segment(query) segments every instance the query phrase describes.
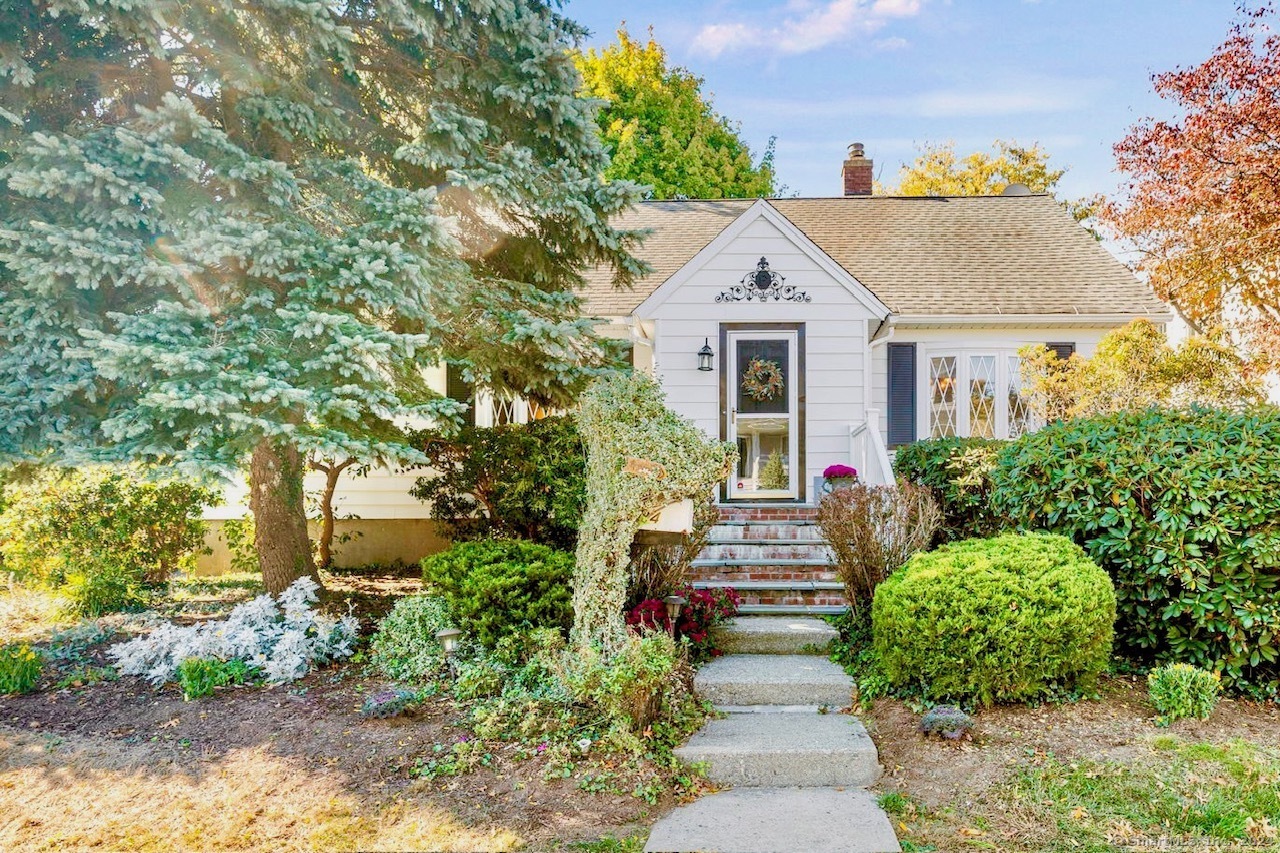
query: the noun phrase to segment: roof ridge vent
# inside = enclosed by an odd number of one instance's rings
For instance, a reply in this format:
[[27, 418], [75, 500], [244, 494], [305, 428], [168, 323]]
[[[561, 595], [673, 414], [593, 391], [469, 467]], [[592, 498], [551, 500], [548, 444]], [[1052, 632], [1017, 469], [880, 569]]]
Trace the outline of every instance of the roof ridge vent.
[[1025, 184], [1016, 182], [1008, 184], [1000, 194], [1002, 196], [1017, 197], [1028, 196], [1032, 195], [1030, 188]]

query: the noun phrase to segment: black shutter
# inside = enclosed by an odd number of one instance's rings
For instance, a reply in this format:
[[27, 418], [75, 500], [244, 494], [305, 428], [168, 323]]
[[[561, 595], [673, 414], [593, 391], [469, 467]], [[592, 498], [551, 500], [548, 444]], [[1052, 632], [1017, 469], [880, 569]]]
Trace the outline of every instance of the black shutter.
[[1060, 342], [1056, 343], [1047, 343], [1046, 346], [1056, 354], [1058, 358], [1065, 361], [1071, 357], [1076, 351], [1076, 344], [1073, 342]]
[[916, 349], [914, 343], [891, 343], [887, 345], [888, 369], [888, 406], [887, 419], [888, 429], [887, 442], [890, 448], [912, 443], [916, 438]]

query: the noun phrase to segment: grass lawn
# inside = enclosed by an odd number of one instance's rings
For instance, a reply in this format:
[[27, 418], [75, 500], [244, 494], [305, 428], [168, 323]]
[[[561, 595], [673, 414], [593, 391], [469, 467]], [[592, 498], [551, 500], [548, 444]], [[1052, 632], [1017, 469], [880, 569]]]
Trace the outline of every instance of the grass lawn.
[[978, 715], [975, 742], [954, 744], [925, 740], [913, 730], [918, 718], [897, 700], [876, 701], [868, 720], [887, 771], [878, 788], [906, 850], [1097, 851], [1160, 849], [1280, 850], [1280, 706], [1224, 699], [1208, 721], [1182, 720], [1167, 729], [1155, 728], [1142, 681], [1118, 676], [1104, 681], [1101, 700], [1035, 708], [1022, 706], [992, 709]]

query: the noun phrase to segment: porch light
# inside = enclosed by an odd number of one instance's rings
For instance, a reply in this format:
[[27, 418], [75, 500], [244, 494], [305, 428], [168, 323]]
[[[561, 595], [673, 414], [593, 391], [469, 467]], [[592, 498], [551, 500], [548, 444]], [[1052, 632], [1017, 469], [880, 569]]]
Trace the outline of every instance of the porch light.
[[447, 657], [452, 657], [458, 646], [463, 631], [455, 628], [446, 628], [435, 632], [435, 638], [441, 643], [444, 652]]
[[709, 345], [709, 338], [704, 338], [704, 345], [697, 353], [699, 371], [708, 372], [713, 371], [713, 365], [714, 353], [712, 349]]
[[677, 622], [681, 608], [687, 603], [687, 599], [678, 595], [669, 595], [664, 600], [669, 621], [671, 633], [674, 635]]

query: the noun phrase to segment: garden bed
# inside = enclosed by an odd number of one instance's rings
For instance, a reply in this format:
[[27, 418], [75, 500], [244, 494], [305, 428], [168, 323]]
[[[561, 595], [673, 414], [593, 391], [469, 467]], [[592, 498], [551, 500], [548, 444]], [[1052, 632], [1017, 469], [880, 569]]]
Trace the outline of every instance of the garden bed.
[[[299, 681], [272, 687], [221, 688], [205, 699], [186, 702], [174, 685], [158, 691], [136, 677], [51, 687], [71, 671], [105, 672], [105, 643], [81, 648], [74, 662], [47, 669], [42, 691], [0, 699], [0, 849], [66, 850], [345, 849], [579, 849], [575, 844], [632, 836], [673, 804], [667, 794], [654, 805], [627, 793], [590, 793], [582, 777], [543, 779], [550, 767], [538, 756], [517, 755], [517, 745], [489, 746], [487, 765], [457, 777], [414, 778], [414, 765], [465, 736], [450, 701], [428, 699], [412, 717], [364, 721], [358, 712], [365, 696], [387, 684], [359, 660], [324, 668]], [[414, 578], [369, 575], [327, 578], [334, 608], [350, 600], [366, 626], [400, 596], [421, 586]], [[248, 593], [235, 585], [208, 584], [187, 597], [200, 599], [199, 611], [214, 613]], [[616, 849], [609, 841], [591, 849]]]
[[1155, 728], [1143, 680], [1129, 677], [1104, 678], [1099, 700], [1054, 705], [996, 707], [978, 714], [975, 741], [955, 744], [925, 739], [915, 730], [920, 717], [898, 700], [878, 699], [865, 719], [878, 746], [885, 774], [878, 786], [906, 850], [992, 849], [1014, 851], [1139, 849], [1144, 841], [1168, 837], [1180, 849], [1209, 849], [1213, 831], [1220, 845], [1238, 827], [1244, 834], [1237, 849], [1278, 849], [1280, 837], [1270, 834], [1280, 828], [1280, 705], [1223, 699], [1209, 720], [1180, 720], [1167, 729]]

